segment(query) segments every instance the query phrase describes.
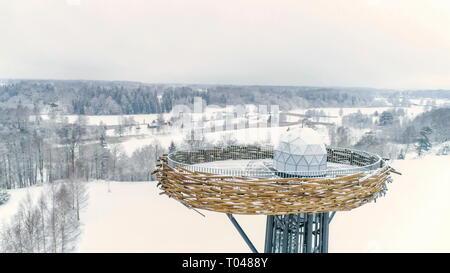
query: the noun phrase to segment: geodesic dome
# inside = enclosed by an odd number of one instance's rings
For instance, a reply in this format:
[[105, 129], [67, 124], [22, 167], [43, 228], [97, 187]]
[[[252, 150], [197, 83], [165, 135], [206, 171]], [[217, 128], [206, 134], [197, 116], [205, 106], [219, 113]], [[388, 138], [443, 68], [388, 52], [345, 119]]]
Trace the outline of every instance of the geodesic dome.
[[288, 131], [283, 135], [281, 135], [279, 143], [274, 149], [273, 158], [274, 162], [273, 163], [274, 168], [278, 171], [290, 174], [295, 174], [295, 172], [310, 171], [325, 171], [327, 168], [327, 152], [321, 137], [317, 132], [310, 128], [300, 128], [296, 129], [292, 129]]

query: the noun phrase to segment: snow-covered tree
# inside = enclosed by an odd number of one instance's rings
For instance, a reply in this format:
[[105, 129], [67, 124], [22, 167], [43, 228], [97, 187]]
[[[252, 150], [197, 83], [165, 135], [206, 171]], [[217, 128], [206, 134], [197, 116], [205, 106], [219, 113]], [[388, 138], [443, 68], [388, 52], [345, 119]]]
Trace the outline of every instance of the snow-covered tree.
[[169, 153], [171, 153], [175, 151], [176, 149], [176, 147], [173, 141], [171, 141], [169, 148]]
[[4, 204], [5, 203], [9, 200], [10, 196], [8, 192], [2, 189], [0, 189], [0, 205]]
[[[77, 211], [74, 207], [74, 200], [81, 197], [74, 195], [77, 192], [72, 190], [72, 186], [65, 183], [55, 183], [49, 184], [36, 201], [29, 195], [20, 203], [18, 211], [7, 225], [4, 225], [0, 232], [0, 252], [25, 253], [38, 252], [42, 253], [47, 252], [69, 252], [73, 250], [77, 242], [80, 232], [80, 224], [77, 218]], [[81, 199], [77, 201], [81, 203]]]
[[387, 111], [383, 111], [379, 119], [379, 125], [381, 126], [385, 126], [392, 125], [394, 121], [394, 118], [392, 113]]
[[429, 135], [431, 135], [432, 131], [432, 130], [430, 127], [426, 126], [421, 129], [419, 138], [417, 139], [416, 150], [418, 155], [421, 156], [425, 150], [426, 151], [427, 151], [431, 149], [432, 145], [429, 139]]

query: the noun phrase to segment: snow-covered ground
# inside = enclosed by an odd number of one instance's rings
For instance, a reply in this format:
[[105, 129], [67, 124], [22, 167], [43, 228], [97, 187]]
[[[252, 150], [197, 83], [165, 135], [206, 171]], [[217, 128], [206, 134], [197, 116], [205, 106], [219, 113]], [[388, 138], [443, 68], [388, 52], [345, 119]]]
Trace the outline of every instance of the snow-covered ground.
[[15, 215], [19, 208], [21, 203], [27, 197], [28, 193], [34, 202], [39, 196], [42, 190], [42, 186], [34, 186], [32, 187], [9, 190], [10, 198], [6, 204], [0, 205], [0, 230], [3, 224], [4, 225], [8, 224], [13, 216]]
[[[135, 122], [140, 124], [145, 123], [151, 123], [158, 118], [158, 114], [137, 114], [135, 115], [83, 115], [86, 119], [87, 125], [98, 125], [102, 124], [107, 125], [116, 125], [120, 124], [121, 117], [133, 118]], [[63, 115], [64, 119], [65, 117], [69, 123], [74, 123], [78, 119], [78, 115]], [[49, 115], [45, 114], [40, 116], [44, 120], [49, 119]], [[165, 113], [163, 115], [165, 119], [169, 119], [171, 114]]]
[[[84, 233], [79, 245], [79, 252], [222, 252], [226, 251], [239, 252], [247, 252], [246, 246], [242, 243], [239, 235], [224, 214], [209, 212], [203, 212], [207, 217], [202, 216], [193, 210], [187, 208], [176, 201], [165, 196], [160, 195], [155, 182], [126, 183], [116, 182], [111, 184], [111, 192], [108, 192], [106, 183], [90, 183], [90, 199], [88, 208], [81, 216], [84, 223]], [[252, 234], [256, 238], [264, 236], [263, 230], [254, 230], [258, 223], [263, 224], [265, 217], [238, 217], [244, 227], [253, 230]]]
[[450, 237], [448, 233], [450, 226], [450, 168], [450, 156], [438, 156], [428, 155], [420, 159], [414, 160], [403, 160], [395, 161], [393, 165], [402, 174], [401, 176], [393, 174], [394, 182], [388, 185], [389, 190], [386, 196], [376, 202], [348, 212], [341, 212], [337, 214], [331, 226], [330, 245], [330, 252], [364, 252], [368, 251], [381, 252], [450, 252]]
[[[204, 133], [205, 142], [216, 144], [223, 139], [231, 139], [235, 140], [239, 143], [245, 144], [264, 143], [277, 143], [281, 134], [288, 130], [288, 127], [269, 127], [265, 128], [246, 128], [229, 131], [221, 131]], [[143, 146], [158, 143], [163, 147], [167, 148], [172, 141], [178, 146], [182, 144], [190, 131], [177, 128], [169, 128], [171, 129], [157, 134], [153, 134], [134, 136], [125, 139], [120, 144], [125, 152], [130, 155], [137, 149]], [[323, 136], [324, 143], [329, 143], [328, 135], [326, 127], [321, 127], [316, 130]], [[289, 126], [291, 129], [300, 125], [295, 125], [293, 126]]]
[[[102, 124], [107, 125], [119, 125], [122, 118], [132, 118], [135, 122], [140, 124], [147, 123], [147, 124], [157, 120], [159, 114], [133, 114], [129, 115], [83, 115], [86, 119], [87, 125], [98, 125]], [[205, 118], [208, 120], [212, 120], [223, 119], [226, 112], [234, 109], [235, 106], [221, 107], [208, 106], [204, 108], [202, 113], [190, 113], [196, 121], [201, 118]], [[244, 105], [245, 111], [247, 111], [248, 117], [253, 118], [258, 115], [258, 111], [257, 106], [249, 104]], [[78, 115], [61, 115], [66, 121], [70, 123], [74, 123], [78, 119]], [[162, 116], [167, 121], [172, 117], [173, 113], [163, 113]], [[50, 119], [48, 114], [43, 114], [39, 116], [44, 120]]]
[[[249, 252], [247, 246], [224, 214], [204, 211], [205, 217], [173, 200], [159, 193], [155, 182], [110, 182], [111, 192], [108, 192], [107, 182], [89, 182], [90, 197], [88, 206], [81, 216], [83, 224], [83, 234], [79, 243], [78, 252]], [[392, 164], [403, 176], [393, 174], [394, 182], [388, 185], [389, 189], [388, 194], [374, 202], [348, 212], [338, 212], [331, 223], [329, 252], [450, 252], [450, 237], [447, 232], [450, 227], [450, 197], [450, 156], [440, 156], [428, 155], [420, 159], [400, 160]], [[244, 216], [235, 216], [259, 250], [263, 249], [265, 222], [265, 216]], [[29, 191], [35, 197], [40, 191], [40, 186], [31, 188], [10, 191], [12, 200], [0, 207], [0, 216], [3, 221], [11, 217], [17, 209], [20, 200], [24, 198]]]

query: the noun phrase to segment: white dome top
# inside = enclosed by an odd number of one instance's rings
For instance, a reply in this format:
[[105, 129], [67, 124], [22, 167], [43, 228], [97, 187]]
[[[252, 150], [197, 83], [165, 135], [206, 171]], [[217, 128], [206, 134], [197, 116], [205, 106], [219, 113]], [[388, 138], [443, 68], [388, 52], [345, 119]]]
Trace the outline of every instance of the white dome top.
[[296, 128], [288, 131], [283, 135], [281, 137], [279, 143], [274, 150], [274, 166], [277, 170], [288, 173], [303, 171], [319, 171], [326, 170], [327, 167], [326, 162], [327, 153], [326, 148], [321, 136], [317, 132], [310, 128]]

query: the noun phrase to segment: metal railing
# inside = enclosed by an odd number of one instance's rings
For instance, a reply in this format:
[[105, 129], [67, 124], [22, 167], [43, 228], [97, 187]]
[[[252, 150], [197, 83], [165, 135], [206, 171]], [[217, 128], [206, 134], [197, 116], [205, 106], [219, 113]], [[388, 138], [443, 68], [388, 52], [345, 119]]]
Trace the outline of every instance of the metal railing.
[[203, 166], [197, 164], [219, 161], [230, 160], [254, 160], [273, 159], [273, 146], [264, 145], [266, 146], [248, 145], [246, 146], [233, 145], [224, 147], [202, 147], [185, 150], [178, 150], [173, 152], [168, 155], [168, 163], [170, 167], [181, 167], [193, 171], [211, 173], [220, 175], [248, 177], [332, 177], [370, 171], [382, 168], [387, 167], [386, 162], [378, 155], [363, 151], [352, 149], [336, 147], [327, 147], [327, 162], [340, 164], [339, 168], [316, 171], [291, 171], [288, 173], [279, 171], [270, 166], [264, 168], [247, 166], [244, 168], [227, 168]]

